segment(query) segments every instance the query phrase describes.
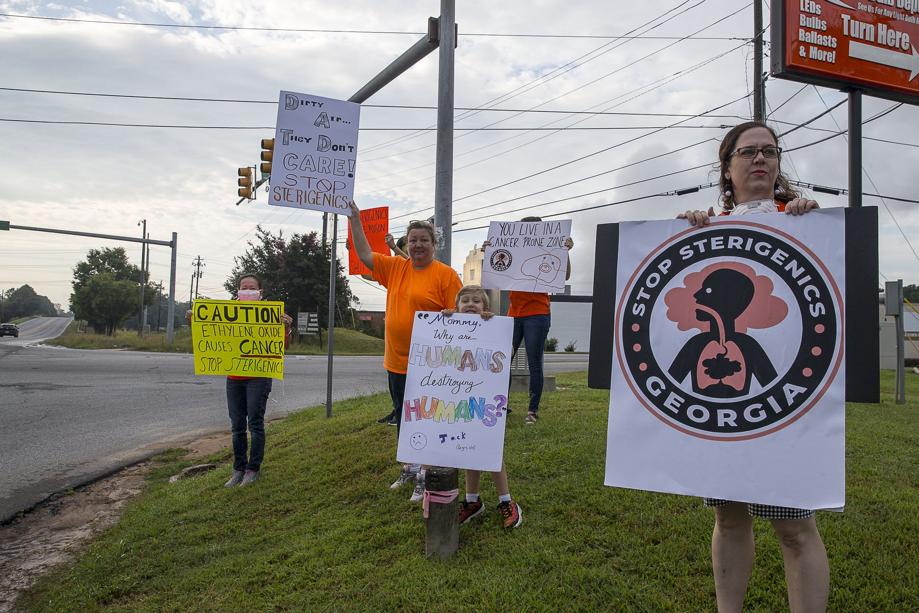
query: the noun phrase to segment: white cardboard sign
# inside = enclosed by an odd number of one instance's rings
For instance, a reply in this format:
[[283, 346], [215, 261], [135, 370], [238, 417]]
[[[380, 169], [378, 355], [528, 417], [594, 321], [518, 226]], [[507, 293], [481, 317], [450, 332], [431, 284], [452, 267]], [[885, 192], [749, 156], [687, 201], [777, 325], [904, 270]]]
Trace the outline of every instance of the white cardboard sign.
[[329, 212], [350, 216], [350, 203], [353, 199], [360, 111], [360, 105], [351, 102], [286, 91], [280, 91], [269, 195], [269, 205]]
[[610, 400], [605, 485], [809, 509], [844, 507], [844, 386], [845, 219], [843, 209], [825, 209], [795, 218], [781, 213], [716, 218], [706, 228], [690, 229], [685, 220], [620, 223], [619, 234], [613, 365]]
[[415, 313], [397, 454], [397, 461], [487, 471], [499, 471], [502, 465], [513, 326], [512, 318], [496, 316], [485, 322], [479, 315], [457, 313], [445, 318], [440, 312], [420, 312]]
[[548, 293], [564, 291], [568, 261], [568, 250], [565, 246], [565, 240], [570, 236], [571, 220], [551, 220], [536, 222], [490, 222], [488, 237], [490, 244], [485, 249], [481, 283], [484, 288]]

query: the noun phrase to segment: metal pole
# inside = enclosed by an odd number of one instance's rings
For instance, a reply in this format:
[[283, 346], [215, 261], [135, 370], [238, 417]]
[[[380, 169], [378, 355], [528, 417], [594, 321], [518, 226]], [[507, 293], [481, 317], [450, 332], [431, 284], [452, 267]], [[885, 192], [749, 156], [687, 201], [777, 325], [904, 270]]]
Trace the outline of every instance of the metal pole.
[[191, 275], [190, 285], [189, 298], [189, 307], [191, 307], [194, 297], [194, 290], [195, 272], [193, 271]]
[[455, 0], [441, 0], [441, 11], [439, 19], [439, 39], [438, 100], [435, 187], [435, 227], [441, 235], [436, 251], [436, 258], [447, 265], [451, 264], [453, 149], [454, 82], [454, 56], [456, 43]]
[[323, 249], [327, 244], [327, 235], [328, 217], [329, 213], [324, 211], [323, 215], [322, 232], [322, 243]]
[[[897, 290], [895, 298], [897, 300], [895, 320], [896, 326], [896, 358], [897, 362], [896, 377], [896, 404], [905, 404], [905, 335], [903, 313], [903, 282], [901, 278], [896, 281]], [[885, 296], [885, 300], [890, 298]]]
[[753, 83], [753, 118], [757, 121], [761, 121], [765, 120], [764, 105], [763, 54], [763, 25], [762, 0], [753, 0], [754, 18], [754, 38]]
[[862, 92], [858, 90], [850, 90], [848, 94], [848, 127], [849, 137], [848, 141], [849, 157], [848, 179], [849, 207], [862, 207]]
[[332, 214], [331, 252], [330, 253], [330, 278], [328, 324], [327, 349], [327, 383], [326, 418], [332, 417], [332, 390], [333, 368], [334, 322], [336, 295], [337, 265], [337, 214]]
[[171, 347], [174, 340], [175, 297], [176, 285], [177, 242], [177, 232], [172, 233], [169, 291], [169, 295], [167, 311], [166, 340], [167, 345]]
[[427, 36], [419, 40], [411, 47], [374, 77], [348, 100], [352, 102], [361, 103], [381, 89], [430, 53], [439, 46], [436, 35], [432, 30], [432, 20], [429, 19], [429, 31]]
[[[138, 335], [143, 337], [143, 316], [145, 287], [146, 255], [147, 248], [146, 243], [142, 243], [142, 257], [140, 271], [140, 283], [139, 294], [140, 298], [138, 316]], [[142, 226], [142, 238], [146, 240], [146, 219], [143, 219], [140, 223]]]
[[[150, 245], [145, 243], [146, 259], [144, 279], [144, 284], [146, 285], [150, 278], [150, 267], [151, 263], [150, 258]], [[148, 308], [142, 299], [142, 319], [141, 330], [145, 328], [148, 317]], [[148, 232], [146, 238], [149, 238], [149, 232]]]

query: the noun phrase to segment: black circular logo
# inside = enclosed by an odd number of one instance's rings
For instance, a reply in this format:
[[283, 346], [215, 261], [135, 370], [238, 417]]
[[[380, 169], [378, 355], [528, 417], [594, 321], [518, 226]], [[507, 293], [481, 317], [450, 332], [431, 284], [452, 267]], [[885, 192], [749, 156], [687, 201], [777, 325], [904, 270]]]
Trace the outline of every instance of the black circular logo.
[[502, 249], [497, 249], [492, 254], [490, 258], [490, 264], [493, 270], [500, 272], [506, 271], [510, 266], [513, 259], [509, 251]]
[[803, 416], [823, 394], [835, 375], [842, 356], [842, 305], [840, 293], [826, 267], [809, 249], [784, 232], [752, 222], [735, 221], [681, 233], [668, 240], [643, 261], [625, 287], [616, 311], [617, 356], [634, 394], [653, 415], [677, 430], [703, 438], [721, 440], [746, 440], [775, 432]]

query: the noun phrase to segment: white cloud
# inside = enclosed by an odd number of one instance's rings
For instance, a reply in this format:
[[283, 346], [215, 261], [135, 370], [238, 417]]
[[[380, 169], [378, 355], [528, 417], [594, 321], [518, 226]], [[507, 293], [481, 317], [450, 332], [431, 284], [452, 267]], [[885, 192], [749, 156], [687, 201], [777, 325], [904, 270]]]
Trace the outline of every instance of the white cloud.
[[[264, 198], [235, 207], [235, 167], [257, 161], [259, 139], [271, 132], [59, 126], [0, 123], [0, 138], [10, 144], [0, 154], [0, 166], [15, 171], [15, 179], [5, 181], [0, 217], [24, 225], [71, 228], [114, 234], [140, 234], [135, 222], [147, 217], [153, 237], [167, 239], [172, 231], [179, 232], [179, 296], [186, 295], [192, 259], [200, 254], [208, 263], [202, 283], [215, 296], [258, 223], [286, 234], [320, 229], [321, 215], [268, 208]], [[0, 86], [135, 94], [274, 100], [281, 88], [346, 99], [419, 36], [300, 33], [99, 25], [0, 19], [0, 58]], [[622, 104], [614, 111], [696, 113], [741, 96], [747, 89], [745, 50], [735, 51], [705, 67], [625, 103], [624, 94], [738, 45], [737, 41], [684, 41], [628, 68], [622, 67], [674, 41], [639, 40], [609, 44], [611, 51], [544, 84], [528, 87], [532, 79], [606, 44], [605, 40], [472, 37], [464, 33], [507, 31], [620, 34], [676, 5], [674, 1], [611, 4], [603, 1], [526, 3], [526, 19], [520, 20], [519, 3], [458, 2], [460, 41], [456, 57], [456, 105], [476, 106], [526, 85], [498, 107], [526, 109], [567, 94], [539, 108], [583, 110]], [[651, 130], [606, 130], [527, 133], [459, 130], [507, 119], [494, 127], [564, 126], [584, 118], [531, 113], [516, 118], [488, 111], [456, 122], [454, 198], [490, 190], [455, 202], [456, 229], [487, 223], [458, 221], [488, 213], [499, 219], [522, 217], [512, 209], [612, 187], [712, 161], [714, 142], [589, 180], [584, 177], [721, 134], [724, 130], [678, 129], [664, 131], [505, 187], [501, 185], [641, 135]], [[64, 8], [27, 1], [0, 0], [4, 12], [89, 18], [234, 26], [422, 31], [438, 4], [418, 0], [385, 4], [364, 0], [346, 3], [137, 0], [122, 4], [100, 0]], [[274, 105], [158, 101], [0, 92], [0, 117], [142, 123], [272, 126], [276, 117]], [[434, 133], [397, 143], [406, 133], [363, 131], [360, 137], [358, 200], [365, 206], [388, 204], [395, 216], [433, 205]], [[0, 288], [28, 282], [55, 301], [67, 302], [72, 267], [98, 241], [11, 231], [0, 237]], [[716, 203], [716, 192], [706, 190], [678, 198], [657, 198], [573, 215], [577, 248], [572, 252], [575, 291], [588, 293], [593, 277], [593, 237], [597, 222], [663, 217]], [[865, 165], [882, 193], [912, 197], [916, 149], [865, 141]], [[841, 138], [787, 156], [788, 166], [803, 180], [827, 185], [846, 186], [846, 152]], [[433, 53], [369, 100], [369, 104], [436, 105], [437, 53]], [[538, 208], [544, 214], [710, 182], [711, 174], [703, 169]], [[885, 211], [881, 210], [881, 271], [917, 283], [916, 261]], [[738, 8], [732, 0], [712, 0], [653, 31], [657, 35], [684, 35]], [[363, 127], [426, 127], [434, 124], [435, 111], [364, 107]], [[915, 143], [919, 111], [907, 106], [865, 127], [865, 134]], [[826, 109], [811, 87], [777, 112], [780, 119], [798, 123]], [[661, 126], [680, 118], [605, 115], [587, 120], [579, 126]], [[919, 208], [889, 203], [907, 236], [919, 244]], [[748, 10], [705, 33], [720, 36], [747, 36], [753, 27]], [[456, 265], [485, 232], [476, 230], [453, 235], [453, 258]], [[797, 84], [770, 79], [766, 92], [774, 108], [798, 89]], [[153, 278], [168, 278], [168, 251], [153, 250]], [[382, 293], [359, 282], [353, 286], [366, 305], [382, 305]], [[786, 148], [807, 143], [825, 134], [803, 129], [786, 138]], [[736, 117], [689, 120], [692, 125], [733, 125]], [[575, 184], [503, 204], [497, 203], [574, 180]], [[891, 103], [865, 98], [865, 117]], [[747, 115], [747, 103], [737, 103], [718, 114]], [[844, 205], [846, 199], [820, 195], [823, 205]], [[827, 103], [834, 104], [843, 94], [821, 88]], [[836, 129], [829, 116], [814, 123], [815, 127]], [[845, 106], [833, 114], [845, 126]], [[132, 258], [140, 255], [137, 246], [127, 246]]]

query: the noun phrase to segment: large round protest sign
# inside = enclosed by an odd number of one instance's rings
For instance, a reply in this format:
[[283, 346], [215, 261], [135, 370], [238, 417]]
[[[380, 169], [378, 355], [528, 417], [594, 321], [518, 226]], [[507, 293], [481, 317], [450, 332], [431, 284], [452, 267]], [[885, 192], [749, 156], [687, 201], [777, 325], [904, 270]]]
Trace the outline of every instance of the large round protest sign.
[[820, 400], [837, 373], [843, 354], [842, 297], [833, 277], [819, 257], [800, 241], [778, 228], [747, 221], [729, 220], [700, 229], [689, 229], [668, 238], [643, 259], [625, 284], [616, 309], [616, 358], [633, 394], [651, 414], [676, 430], [699, 438], [730, 441], [748, 440], [772, 434], [801, 418]]

